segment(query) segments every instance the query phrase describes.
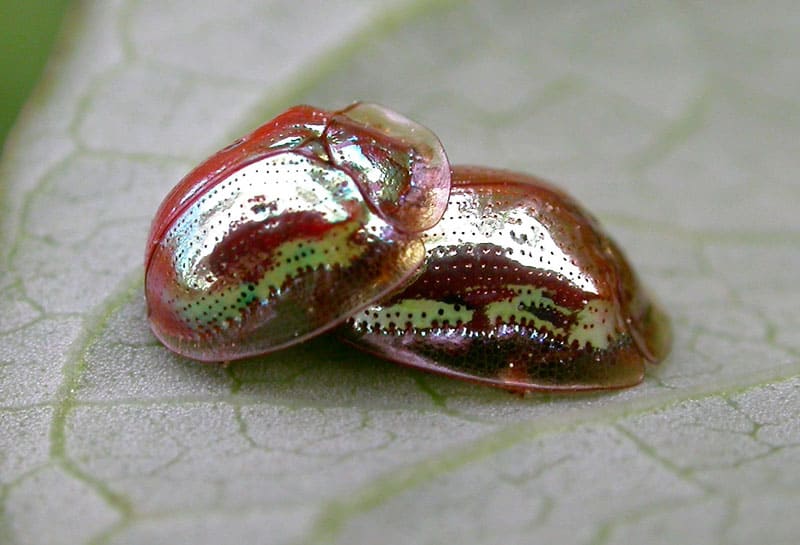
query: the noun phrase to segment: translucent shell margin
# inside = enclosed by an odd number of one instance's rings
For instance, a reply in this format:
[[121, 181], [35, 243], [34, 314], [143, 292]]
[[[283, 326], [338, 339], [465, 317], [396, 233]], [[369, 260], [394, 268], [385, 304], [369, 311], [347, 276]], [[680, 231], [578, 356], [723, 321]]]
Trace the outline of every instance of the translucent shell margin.
[[338, 334], [356, 347], [401, 364], [460, 379], [516, 391], [579, 391], [624, 388], [640, 383], [647, 363], [659, 362], [669, 350], [670, 328], [666, 317], [644, 289], [620, 248], [605, 234], [596, 220], [570, 197], [535, 177], [508, 171], [478, 167], [454, 167], [448, 208], [440, 222], [423, 234], [426, 254], [423, 272], [401, 292], [361, 311], [338, 330]]
[[335, 326], [360, 309], [399, 288], [415, 274], [424, 259], [424, 246], [418, 233], [436, 224], [445, 211], [450, 188], [450, 166], [440, 142], [430, 130], [377, 104], [357, 103], [334, 113], [308, 106], [294, 107], [212, 156], [191, 172], [167, 195], [153, 220], [145, 254], [145, 292], [151, 330], [170, 350], [200, 361], [226, 361], [270, 352], [296, 343]]

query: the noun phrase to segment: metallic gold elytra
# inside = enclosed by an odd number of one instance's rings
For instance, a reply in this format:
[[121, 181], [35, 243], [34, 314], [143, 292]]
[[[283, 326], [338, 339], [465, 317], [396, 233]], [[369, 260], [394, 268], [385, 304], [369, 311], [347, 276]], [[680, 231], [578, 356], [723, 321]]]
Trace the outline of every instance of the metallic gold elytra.
[[416, 274], [425, 255], [419, 232], [436, 223], [446, 207], [450, 184], [450, 165], [435, 134], [395, 112], [374, 104], [355, 103], [339, 111], [327, 111], [309, 106], [295, 106], [213, 155], [186, 176], [165, 198], [152, 224], [145, 253], [145, 291], [151, 330], [169, 349], [201, 361], [225, 361], [263, 354], [295, 344], [335, 327], [356, 311], [396, 290]]
[[405, 290], [365, 310], [340, 329], [341, 337], [362, 349], [397, 362], [448, 376], [516, 391], [579, 391], [628, 387], [642, 381], [645, 363], [654, 363], [665, 356], [668, 343], [668, 321], [640, 285], [625, 257], [592, 217], [566, 195], [531, 176], [481, 167], [454, 167], [449, 207], [440, 223], [425, 233], [426, 255], [425, 270]]
[[[411, 332], [434, 327], [446, 323], [455, 326], [460, 323], [466, 323], [472, 320], [474, 312], [463, 305], [448, 304], [441, 301], [430, 299], [409, 299], [398, 301], [395, 305], [383, 306], [377, 305], [371, 307], [355, 317], [362, 327], [371, 332], [383, 332], [401, 335], [406, 331], [406, 324], [410, 325]], [[390, 332], [389, 324], [395, 325]]]
[[171, 350], [201, 361], [226, 361], [264, 354], [295, 344], [339, 325], [341, 337], [360, 348], [399, 363], [456, 378], [515, 391], [580, 391], [628, 387], [642, 381], [646, 363], [657, 363], [668, 353], [670, 337], [668, 320], [642, 286], [625, 256], [590, 214], [563, 192], [528, 175], [482, 167], [451, 167], [435, 134], [390, 110], [374, 104], [355, 103], [339, 111], [327, 111], [309, 106], [296, 106], [219, 151], [187, 175], [165, 198], [152, 224], [145, 252], [145, 291], [151, 331]]
[[352, 236], [361, 228], [358, 222], [347, 222], [330, 229], [324, 239], [304, 238], [287, 241], [276, 248], [275, 254], [281, 256], [279, 264], [269, 269], [259, 281], [254, 283], [247, 282], [226, 288], [214, 296], [215, 304], [205, 308], [198, 305], [187, 306], [192, 301], [187, 298], [178, 298], [178, 305], [182, 305], [181, 315], [186, 321], [204, 325], [217, 321], [238, 320], [242, 319], [242, 312], [255, 300], [267, 305], [271, 298], [280, 296], [281, 287], [288, 281], [308, 270], [337, 267], [345, 268], [366, 251], [365, 246], [351, 243]]

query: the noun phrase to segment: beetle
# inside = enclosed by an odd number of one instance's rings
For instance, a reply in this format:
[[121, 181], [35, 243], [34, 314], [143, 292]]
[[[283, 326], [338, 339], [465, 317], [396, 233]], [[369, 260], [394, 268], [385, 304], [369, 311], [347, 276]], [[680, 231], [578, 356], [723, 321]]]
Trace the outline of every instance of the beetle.
[[394, 362], [451, 377], [522, 393], [530, 391], [572, 392], [630, 387], [642, 381], [646, 363], [656, 363], [667, 354], [670, 332], [667, 318], [640, 283], [624, 254], [588, 212], [566, 194], [535, 177], [504, 170], [468, 166], [453, 168], [449, 206], [439, 223], [422, 234], [427, 254], [423, 268], [410, 286], [353, 316], [338, 331], [339, 336], [356, 347]]
[[163, 201], [152, 223], [145, 254], [145, 291], [149, 323], [154, 334], [171, 350], [199, 361], [227, 361], [265, 353], [295, 344], [336, 326], [359, 309], [400, 287], [419, 269], [425, 254], [419, 233], [438, 223], [447, 205], [450, 181], [450, 166], [442, 145], [431, 131], [397, 113], [376, 104], [356, 103], [334, 112], [307, 106], [295, 106], [207, 159], [183, 178]]
[[462, 166], [451, 169], [442, 145], [431, 131], [385, 107], [367, 103], [356, 103], [333, 113], [306, 105], [294, 107], [217, 153], [189, 173], [166, 197], [153, 220], [145, 254], [145, 291], [151, 330], [169, 349], [196, 360], [217, 362], [270, 353], [337, 327], [339, 337], [358, 348], [396, 362], [443, 375], [513, 391], [579, 391], [622, 388], [641, 382], [646, 364], [661, 361], [670, 347], [669, 321], [641, 284], [625, 256], [592, 216], [565, 193], [534, 177], [495, 168]]

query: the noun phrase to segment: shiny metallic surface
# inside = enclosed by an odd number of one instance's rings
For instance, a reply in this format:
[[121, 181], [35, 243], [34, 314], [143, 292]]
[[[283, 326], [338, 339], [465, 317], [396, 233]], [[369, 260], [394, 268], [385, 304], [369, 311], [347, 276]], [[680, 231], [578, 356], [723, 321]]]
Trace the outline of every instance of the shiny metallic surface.
[[635, 385], [643, 379], [645, 363], [660, 361], [669, 349], [669, 326], [666, 318], [642, 288], [624, 255], [589, 214], [565, 194], [528, 175], [477, 167], [455, 167], [452, 174], [452, 188], [448, 208], [439, 224], [423, 234], [426, 252], [425, 271], [402, 292], [368, 308], [352, 318], [338, 332], [346, 339], [360, 348], [396, 362], [450, 376], [516, 391], [574, 391], [619, 388]]
[[[224, 361], [265, 353], [293, 344], [337, 325], [355, 311], [398, 288], [416, 272], [425, 254], [420, 237], [370, 203], [351, 169], [336, 162], [328, 137], [331, 123], [343, 114], [301, 106], [290, 110], [216, 154], [190, 173], [166, 198], [154, 220], [146, 253], [145, 290], [151, 327], [158, 338], [176, 352], [201, 361]], [[392, 170], [401, 190], [418, 186], [435, 194], [449, 188], [449, 166], [440, 147], [433, 163], [446, 165], [446, 172], [434, 169], [443, 179], [401, 168], [409, 154], [420, 157], [430, 150], [428, 138], [420, 139], [420, 153], [411, 139], [393, 140], [391, 134], [384, 136], [378, 154], [370, 128], [353, 124], [350, 132], [337, 129], [353, 154], [363, 145], [360, 155], [381, 170]], [[428, 221], [429, 210], [424, 210], [421, 221]]]
[[438, 222], [447, 207], [450, 185], [449, 164], [441, 144], [432, 132], [418, 124], [384, 107], [374, 104], [357, 103], [333, 116], [326, 130], [325, 138], [333, 162], [351, 174], [367, 199], [380, 214], [400, 229], [409, 232], [420, 232], [430, 228]]

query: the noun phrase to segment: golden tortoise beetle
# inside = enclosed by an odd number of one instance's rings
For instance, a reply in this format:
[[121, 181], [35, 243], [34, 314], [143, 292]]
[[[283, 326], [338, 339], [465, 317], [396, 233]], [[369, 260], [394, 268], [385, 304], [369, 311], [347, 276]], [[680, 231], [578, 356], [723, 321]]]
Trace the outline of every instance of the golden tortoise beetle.
[[641, 286], [627, 259], [591, 216], [564, 193], [535, 178], [514, 172], [478, 167], [450, 167], [440, 142], [429, 130], [379, 105], [358, 103], [334, 113], [307, 106], [294, 107], [213, 156], [187, 175], [164, 200], [153, 222], [147, 248], [145, 286], [151, 328], [169, 349], [201, 361], [227, 361], [275, 351], [335, 327], [343, 340], [392, 361], [460, 379], [516, 391], [577, 391], [628, 387], [642, 381], [645, 363], [662, 360], [669, 346], [669, 322]]

